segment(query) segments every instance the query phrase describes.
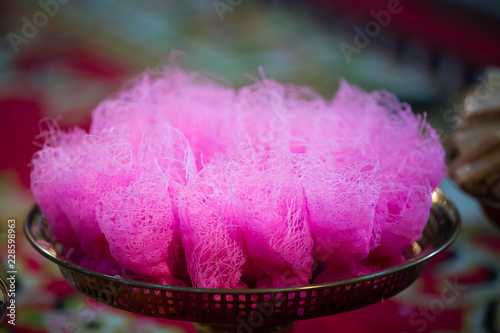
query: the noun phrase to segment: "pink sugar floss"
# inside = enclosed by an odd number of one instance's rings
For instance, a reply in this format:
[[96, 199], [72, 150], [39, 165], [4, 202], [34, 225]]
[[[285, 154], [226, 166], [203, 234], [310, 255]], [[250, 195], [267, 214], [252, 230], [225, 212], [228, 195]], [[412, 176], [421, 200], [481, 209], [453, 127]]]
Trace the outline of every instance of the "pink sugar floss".
[[92, 124], [88, 133], [80, 128], [62, 131], [55, 121], [45, 121], [41, 135], [43, 146], [32, 158], [31, 190], [56, 239], [67, 250], [79, 250], [81, 265], [103, 273], [169, 285], [185, 285], [203, 288], [248, 288], [287, 287], [332, 281], [370, 273], [403, 261], [403, 249], [419, 238], [428, 219], [433, 190], [445, 176], [444, 151], [437, 133], [420, 115], [415, 115], [408, 106], [386, 91], [366, 92], [342, 80], [333, 99], [327, 100], [306, 87], [279, 83], [264, 76], [252, 84], [236, 90], [196, 73], [187, 72], [175, 66], [165, 66], [161, 72], [146, 72], [128, 83], [126, 87], [99, 104], [92, 114]]

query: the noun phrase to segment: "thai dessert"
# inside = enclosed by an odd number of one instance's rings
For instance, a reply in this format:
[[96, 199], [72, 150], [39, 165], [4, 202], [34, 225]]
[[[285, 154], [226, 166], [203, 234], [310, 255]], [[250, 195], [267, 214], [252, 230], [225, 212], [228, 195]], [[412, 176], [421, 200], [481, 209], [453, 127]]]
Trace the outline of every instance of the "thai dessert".
[[366, 92], [343, 81], [332, 99], [326, 99], [307, 87], [279, 83], [261, 74], [261, 80], [239, 89], [234, 89], [200, 74], [185, 71], [175, 66], [165, 66], [161, 73], [145, 72], [97, 106], [92, 115], [92, 124], [88, 133], [78, 127], [64, 132], [54, 121], [47, 121], [41, 134], [45, 145], [32, 159], [31, 190], [56, 239], [68, 251], [80, 251], [79, 265], [110, 275], [168, 285], [186, 285], [201, 288], [248, 288], [287, 287], [332, 281], [373, 272], [403, 261], [403, 250], [420, 237], [429, 215], [433, 190], [445, 176], [444, 150], [438, 135], [422, 115], [415, 115], [410, 107], [386, 91]]

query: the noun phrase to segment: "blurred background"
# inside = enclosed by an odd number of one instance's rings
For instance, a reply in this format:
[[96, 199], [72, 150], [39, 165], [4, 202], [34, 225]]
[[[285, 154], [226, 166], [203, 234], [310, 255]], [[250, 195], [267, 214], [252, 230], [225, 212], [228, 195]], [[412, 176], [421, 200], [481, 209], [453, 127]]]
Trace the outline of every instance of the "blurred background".
[[[185, 54], [175, 60], [180, 66], [217, 77], [235, 88], [251, 83], [251, 76], [258, 77], [258, 67], [262, 66], [267, 77], [312, 87], [328, 99], [332, 98], [341, 77], [367, 90], [387, 89], [412, 106], [415, 112], [427, 112], [429, 121], [441, 133], [450, 158], [454, 155], [451, 135], [466, 92], [478, 85], [491, 95], [499, 94], [500, 82], [496, 67], [500, 65], [500, 3], [488, 0], [389, 0], [307, 0], [298, 1], [220, 0], [210, 1], [54, 0], [26, 1], [1, 0], [0, 5], [0, 254], [2, 268], [7, 266], [6, 238], [7, 220], [13, 218], [17, 221], [17, 314], [15, 326], [3, 324], [1, 332], [194, 332], [188, 323], [153, 319], [121, 312], [94, 302], [75, 292], [62, 278], [56, 266], [46, 261], [28, 245], [22, 232], [22, 223], [33, 201], [29, 188], [30, 159], [35, 151], [40, 119], [57, 117], [63, 127], [81, 126], [88, 129], [92, 109], [128, 79], [145, 70], [154, 70], [169, 62], [170, 51], [178, 50]], [[460, 190], [449, 178], [440, 186], [459, 207], [464, 226], [461, 236], [446, 253], [431, 261], [421, 278], [407, 291], [383, 303], [345, 314], [297, 323], [296, 332], [344, 332], [500, 332], [500, 229], [488, 221], [477, 201]], [[454, 302], [446, 302], [441, 298], [447, 282], [456, 285]], [[5, 278], [5, 267], [0, 273]], [[432, 305], [444, 304], [443, 308]]]

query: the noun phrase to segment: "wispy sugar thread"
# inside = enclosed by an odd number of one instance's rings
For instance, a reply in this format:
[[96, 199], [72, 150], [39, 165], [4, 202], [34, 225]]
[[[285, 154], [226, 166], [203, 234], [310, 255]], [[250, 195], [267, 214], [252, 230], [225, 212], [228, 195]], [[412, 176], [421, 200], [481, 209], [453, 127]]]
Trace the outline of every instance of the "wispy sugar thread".
[[[211, 288], [278, 287], [309, 283], [313, 276], [314, 257], [324, 248], [333, 249], [325, 261], [328, 268], [315, 278], [320, 283], [377, 270], [377, 259], [388, 257], [398, 261], [404, 247], [419, 237], [429, 213], [431, 192], [444, 176], [444, 151], [435, 132], [426, 122], [426, 118], [414, 115], [409, 107], [387, 92], [367, 93], [342, 81], [334, 99], [329, 102], [308, 88], [279, 83], [266, 77], [260, 67], [260, 80], [237, 91], [198, 74], [186, 72], [175, 66], [165, 66], [128, 82], [125, 88], [101, 103], [93, 112], [90, 133], [77, 129], [66, 132], [60, 130], [55, 122], [46, 121], [48, 128], [42, 131], [43, 147], [33, 158], [32, 192], [60, 241], [67, 247], [79, 246], [86, 256], [83, 261], [93, 269], [131, 274], [146, 281]], [[186, 269], [190, 278], [179, 276]], [[147, 258], [141, 252], [155, 252]], [[139, 239], [148, 234], [148, 243]]]

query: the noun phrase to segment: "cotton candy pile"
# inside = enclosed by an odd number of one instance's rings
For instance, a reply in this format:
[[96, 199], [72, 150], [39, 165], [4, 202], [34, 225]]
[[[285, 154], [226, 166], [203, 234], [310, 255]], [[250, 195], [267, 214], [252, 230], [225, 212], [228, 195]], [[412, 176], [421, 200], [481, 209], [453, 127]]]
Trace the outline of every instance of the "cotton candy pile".
[[47, 121], [41, 133], [43, 148], [34, 155], [32, 162], [31, 189], [57, 240], [67, 249], [77, 249], [82, 252], [79, 264], [101, 272], [155, 283], [212, 288], [284, 287], [331, 281], [373, 272], [402, 260], [403, 249], [419, 238], [428, 218], [432, 191], [445, 176], [444, 151], [437, 134], [421, 116], [413, 114], [409, 106], [386, 91], [365, 92], [343, 81], [333, 99], [327, 100], [305, 87], [279, 83], [264, 76], [251, 85], [236, 90], [196, 73], [187, 72], [175, 66], [165, 66], [160, 73], [145, 72], [117, 93], [105, 100], [93, 112], [89, 133], [79, 128], [63, 132], [54, 121]]

